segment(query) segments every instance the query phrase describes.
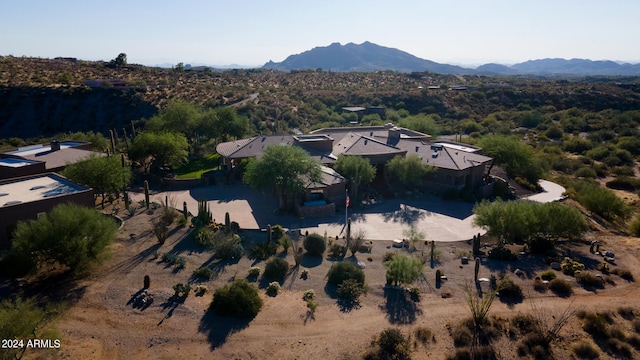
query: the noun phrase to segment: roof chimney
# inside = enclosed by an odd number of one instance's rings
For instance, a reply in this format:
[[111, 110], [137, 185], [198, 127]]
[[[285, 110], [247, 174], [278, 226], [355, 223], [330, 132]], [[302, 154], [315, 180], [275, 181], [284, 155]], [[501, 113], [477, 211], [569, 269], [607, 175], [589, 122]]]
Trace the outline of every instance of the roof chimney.
[[60, 149], [60, 142], [57, 140], [52, 140], [50, 143], [51, 151], [59, 151]]

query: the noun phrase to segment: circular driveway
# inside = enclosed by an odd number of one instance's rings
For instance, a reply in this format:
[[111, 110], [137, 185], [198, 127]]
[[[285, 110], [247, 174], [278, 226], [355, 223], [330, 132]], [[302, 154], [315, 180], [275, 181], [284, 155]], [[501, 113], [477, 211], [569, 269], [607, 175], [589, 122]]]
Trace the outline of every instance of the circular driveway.
[[[469, 240], [478, 233], [485, 234], [484, 230], [472, 224], [474, 217], [472, 211], [474, 204], [458, 201], [446, 201], [431, 197], [424, 199], [407, 200], [399, 199], [392, 199], [358, 211], [349, 210], [348, 216], [352, 221], [352, 232], [358, 229], [364, 230], [369, 240], [394, 240], [403, 238], [403, 231], [409, 228], [412, 224], [425, 233], [426, 239], [441, 242]], [[191, 213], [197, 213], [197, 200], [206, 200], [210, 207], [214, 219], [218, 222], [223, 222], [227, 211], [232, 221], [238, 222], [241, 228], [252, 230], [264, 229], [269, 225], [279, 224], [286, 228], [319, 233], [333, 237], [345, 235], [345, 217], [344, 208], [338, 210], [336, 216], [321, 218], [308, 218], [302, 219], [289, 215], [279, 215], [277, 210], [278, 202], [277, 198], [257, 192], [244, 185], [237, 184], [226, 186], [220, 185], [183, 190], [161, 192], [151, 196], [151, 200], [158, 203], [164, 203], [165, 197], [181, 211], [184, 202]], [[565, 189], [560, 185], [544, 180], [539, 182], [545, 191], [526, 198], [531, 201], [546, 202], [561, 200]], [[144, 200], [144, 193], [131, 193], [132, 201]]]

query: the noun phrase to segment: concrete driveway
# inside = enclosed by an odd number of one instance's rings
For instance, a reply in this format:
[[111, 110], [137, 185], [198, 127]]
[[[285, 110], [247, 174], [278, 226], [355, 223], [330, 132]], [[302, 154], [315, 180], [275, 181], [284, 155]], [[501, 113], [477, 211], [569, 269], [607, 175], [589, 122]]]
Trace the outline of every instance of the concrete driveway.
[[[434, 197], [414, 200], [393, 199], [356, 211], [349, 210], [348, 216], [352, 221], [352, 231], [363, 229], [367, 234], [367, 239], [376, 240], [387, 240], [402, 239], [404, 231], [414, 224], [426, 234], [426, 239], [441, 242], [469, 240], [478, 233], [485, 234], [484, 230], [474, 225], [472, 211], [474, 204], [457, 201], [445, 201]], [[218, 222], [224, 222], [225, 213], [229, 212], [231, 220], [238, 222], [242, 229], [264, 229], [269, 225], [279, 224], [286, 228], [319, 233], [333, 237], [344, 235], [345, 221], [344, 208], [339, 209], [335, 216], [323, 218], [309, 218], [301, 219], [294, 216], [278, 214], [278, 198], [257, 192], [242, 184], [218, 185], [185, 190], [160, 192], [151, 196], [153, 202], [163, 203], [166, 195], [177, 209], [181, 209], [185, 201], [188, 209], [193, 214], [197, 214], [197, 200], [206, 200], [210, 207], [214, 219]], [[556, 201], [561, 198], [564, 188], [554, 183], [542, 180], [541, 185], [545, 191], [527, 198], [530, 200], [544, 202]], [[144, 193], [132, 193], [131, 197], [135, 202], [144, 199]]]

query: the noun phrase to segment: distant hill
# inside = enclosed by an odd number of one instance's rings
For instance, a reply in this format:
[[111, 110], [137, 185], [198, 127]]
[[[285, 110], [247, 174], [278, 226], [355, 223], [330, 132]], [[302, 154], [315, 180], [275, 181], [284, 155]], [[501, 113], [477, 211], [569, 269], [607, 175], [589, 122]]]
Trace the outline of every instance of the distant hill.
[[401, 72], [414, 72], [426, 71], [444, 74], [514, 75], [561, 76], [622, 75], [640, 76], [640, 64], [622, 64], [608, 60], [596, 61], [584, 59], [547, 59], [531, 60], [510, 66], [498, 64], [486, 64], [473, 69], [426, 60], [397, 49], [377, 45], [370, 42], [359, 44], [349, 43], [345, 45], [336, 43], [323, 47], [317, 47], [299, 54], [291, 55], [283, 61], [278, 63], [270, 61], [262, 67], [266, 69], [274, 69], [284, 71], [318, 69], [340, 72], [358, 71], [365, 72], [371, 71], [390, 70]]
[[345, 45], [334, 43], [325, 47], [317, 47], [299, 54], [291, 55], [281, 62], [277, 63], [271, 61], [265, 64], [262, 68], [286, 71], [297, 70], [320, 69], [338, 72], [391, 70], [401, 72], [427, 71], [446, 74], [471, 74], [474, 70], [452, 65], [442, 64], [428, 60], [422, 59], [401, 50], [381, 46], [368, 42], [360, 44], [349, 43]]

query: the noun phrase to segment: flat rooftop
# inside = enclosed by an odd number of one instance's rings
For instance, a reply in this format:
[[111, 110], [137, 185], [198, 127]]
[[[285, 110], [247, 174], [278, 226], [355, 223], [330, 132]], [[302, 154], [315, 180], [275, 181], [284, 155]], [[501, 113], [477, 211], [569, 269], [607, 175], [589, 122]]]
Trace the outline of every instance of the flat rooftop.
[[0, 183], [0, 207], [15, 205], [41, 200], [46, 198], [70, 194], [88, 190], [88, 188], [77, 184], [55, 174], [44, 174], [39, 176], [12, 180], [6, 182]]
[[4, 158], [0, 159], [0, 166], [15, 168], [31, 165], [37, 163], [37, 161], [27, 160], [28, 159], [7, 158]]
[[[34, 145], [23, 147], [18, 148], [17, 150], [6, 152], [6, 154], [15, 155], [23, 157], [25, 156], [34, 155], [45, 152], [49, 152], [52, 150], [50, 144], [43, 144], [41, 145]], [[66, 141], [60, 143], [60, 149], [71, 148], [85, 143], [79, 142]]]

